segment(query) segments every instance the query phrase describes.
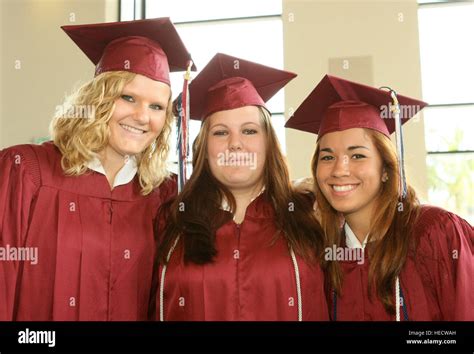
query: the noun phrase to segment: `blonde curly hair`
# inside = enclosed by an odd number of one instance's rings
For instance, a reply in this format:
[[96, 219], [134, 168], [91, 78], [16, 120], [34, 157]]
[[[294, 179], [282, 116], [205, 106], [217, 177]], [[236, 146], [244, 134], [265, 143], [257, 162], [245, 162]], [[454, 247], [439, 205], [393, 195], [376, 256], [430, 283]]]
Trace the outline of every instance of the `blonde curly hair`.
[[[104, 72], [83, 85], [72, 94], [66, 98], [61, 110], [57, 110], [50, 125], [50, 132], [54, 143], [62, 153], [61, 165], [66, 175], [76, 176], [84, 174], [88, 169], [87, 164], [94, 158], [98, 158], [101, 151], [108, 146], [109, 130], [108, 124], [115, 108], [115, 102], [121, 95], [124, 87], [135, 78], [136, 74], [124, 71]], [[142, 194], [147, 195], [164, 181], [170, 174], [167, 168], [167, 160], [169, 149], [168, 139], [171, 132], [171, 125], [173, 120], [171, 96], [167, 107], [165, 123], [161, 132], [153, 144], [136, 156], [139, 180]], [[89, 116], [78, 115], [73, 116], [69, 113], [77, 112], [77, 107], [81, 107], [80, 113], [88, 112]]]

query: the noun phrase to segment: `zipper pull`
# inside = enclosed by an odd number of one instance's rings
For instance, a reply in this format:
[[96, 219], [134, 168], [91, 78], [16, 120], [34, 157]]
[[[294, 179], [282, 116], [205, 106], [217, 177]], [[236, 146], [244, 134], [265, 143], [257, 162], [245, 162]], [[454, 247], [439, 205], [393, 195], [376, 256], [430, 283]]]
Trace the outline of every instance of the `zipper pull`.
[[113, 210], [113, 204], [114, 203], [110, 202], [109, 214], [110, 214], [109, 224], [113, 223], [112, 222]]

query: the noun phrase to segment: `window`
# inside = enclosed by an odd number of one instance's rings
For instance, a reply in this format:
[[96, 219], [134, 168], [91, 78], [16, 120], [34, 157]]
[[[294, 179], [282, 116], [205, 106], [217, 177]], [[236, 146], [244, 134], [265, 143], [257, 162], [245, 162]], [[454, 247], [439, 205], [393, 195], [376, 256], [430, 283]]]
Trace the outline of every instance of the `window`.
[[429, 192], [429, 203], [441, 206], [462, 216], [472, 223], [474, 222], [474, 66], [474, 48], [472, 44], [474, 35], [474, 2], [462, 2], [446, 1], [441, 3], [420, 3], [418, 12], [419, 22], [423, 99], [431, 105], [425, 109], [424, 116], [426, 140]]

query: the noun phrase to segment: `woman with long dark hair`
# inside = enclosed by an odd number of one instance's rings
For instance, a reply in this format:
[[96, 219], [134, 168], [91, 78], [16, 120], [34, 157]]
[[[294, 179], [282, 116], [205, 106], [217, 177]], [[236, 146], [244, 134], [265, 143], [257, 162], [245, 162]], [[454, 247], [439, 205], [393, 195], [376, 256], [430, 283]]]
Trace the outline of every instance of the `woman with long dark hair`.
[[191, 105], [191, 118], [202, 120], [201, 130], [194, 143], [193, 156], [193, 173], [183, 190], [169, 208], [163, 209], [165, 222], [158, 224], [157, 234], [161, 237], [157, 291], [157, 320], [328, 320], [320, 261], [323, 249], [323, 239], [319, 224], [313, 215], [312, 201], [294, 192], [291, 186], [288, 171], [265, 102], [297, 75], [218, 53], [190, 85]]

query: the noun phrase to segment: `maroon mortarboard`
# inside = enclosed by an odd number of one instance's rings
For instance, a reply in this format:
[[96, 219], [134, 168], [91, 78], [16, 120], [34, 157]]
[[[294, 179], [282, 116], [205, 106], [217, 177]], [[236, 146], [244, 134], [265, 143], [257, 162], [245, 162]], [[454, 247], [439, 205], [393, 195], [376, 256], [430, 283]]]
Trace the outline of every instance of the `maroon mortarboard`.
[[203, 120], [211, 114], [219, 111], [235, 109], [240, 107], [252, 105], [265, 107], [265, 103], [297, 75], [290, 72], [273, 68], [224, 54], [217, 53], [190, 84], [190, 119]]
[[[293, 115], [287, 122], [285, 127], [318, 134], [318, 140], [326, 133], [354, 128], [369, 128], [380, 132], [388, 136], [395, 131], [395, 120], [390, 110], [392, 103], [391, 92], [328, 75], [326, 75], [298, 108]], [[415, 99], [400, 95], [396, 95], [400, 108], [400, 116], [402, 125], [427, 105], [425, 102]]]
[[169, 17], [143, 20], [67, 26], [61, 27], [96, 66], [95, 75], [110, 71], [128, 71], [146, 76], [154, 80], [170, 84], [169, 72], [187, 70], [187, 65], [191, 58]]

